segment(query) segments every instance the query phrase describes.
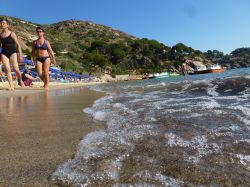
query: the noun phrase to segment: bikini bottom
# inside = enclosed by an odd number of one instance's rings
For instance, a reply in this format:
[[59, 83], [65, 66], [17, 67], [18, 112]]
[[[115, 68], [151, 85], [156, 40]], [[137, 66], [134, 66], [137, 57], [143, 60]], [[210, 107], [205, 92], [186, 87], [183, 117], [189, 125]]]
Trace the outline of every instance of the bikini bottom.
[[42, 63], [44, 63], [45, 62], [47, 58], [51, 58], [48, 56], [44, 56], [46, 57], [37, 57], [36, 60]]

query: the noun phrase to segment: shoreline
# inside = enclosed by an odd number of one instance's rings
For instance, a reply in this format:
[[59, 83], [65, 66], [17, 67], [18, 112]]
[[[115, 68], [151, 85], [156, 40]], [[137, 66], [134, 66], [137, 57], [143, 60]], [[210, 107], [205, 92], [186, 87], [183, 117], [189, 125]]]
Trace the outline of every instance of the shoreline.
[[44, 90], [42, 86], [43, 86], [43, 83], [41, 82], [34, 82], [34, 84], [32, 87], [28, 87], [22, 88], [21, 87], [16, 85], [16, 82], [15, 85], [15, 90], [13, 91], [9, 91], [8, 88], [8, 83], [6, 82], [0, 82], [0, 98], [12, 96], [18, 96], [27, 95], [31, 94], [44, 92], [61, 89], [74, 88], [79, 87], [83, 87], [100, 84], [104, 84], [104, 82], [87, 82], [69, 83], [51, 82], [50, 82], [49, 86], [49, 90]]
[[57, 186], [49, 178], [56, 168], [74, 155], [77, 149], [77, 146], [82, 138], [90, 132], [104, 128], [102, 123], [94, 121], [89, 115], [82, 112], [83, 108], [90, 107], [96, 99], [104, 96], [105, 94], [100, 92], [89, 90], [86, 86], [91, 84], [85, 83], [72, 83], [75, 85], [64, 85], [52, 86], [48, 92], [41, 89], [17, 89], [13, 92], [0, 90], [1, 94], [0, 101], [1, 105], [0, 112], [0, 139], [1, 143], [0, 172], [0, 186]]

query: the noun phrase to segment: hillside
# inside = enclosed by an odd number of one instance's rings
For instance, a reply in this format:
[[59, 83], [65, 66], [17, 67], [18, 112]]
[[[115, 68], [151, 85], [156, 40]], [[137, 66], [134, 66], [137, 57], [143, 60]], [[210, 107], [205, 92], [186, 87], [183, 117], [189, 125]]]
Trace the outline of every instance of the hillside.
[[[138, 73], [136, 74], [169, 71], [177, 71], [179, 65], [184, 61], [188, 61], [191, 69], [200, 64], [206, 64], [219, 63], [225, 65], [230, 68], [243, 67], [248, 67], [250, 64], [248, 56], [244, 56], [236, 50], [232, 55], [225, 55], [221, 52], [216, 50], [204, 52], [196, 50], [181, 43], [171, 47], [165, 45], [154, 40], [149, 40], [145, 38], [141, 39], [137, 38], [125, 33], [103, 25], [96, 24], [91, 22], [76, 20], [68, 20], [49, 25], [42, 25], [45, 29], [46, 33], [46, 37], [50, 42], [55, 52], [58, 63], [65, 71], [73, 71], [79, 73], [86, 73], [107, 72], [111, 74], [117, 74]], [[32, 23], [8, 16], [10, 20], [11, 27], [17, 34], [20, 40], [25, 54], [30, 54], [32, 40], [36, 39], [35, 29], [39, 24]], [[249, 50], [243, 52], [249, 54]]]
[[230, 55], [226, 55], [222, 58], [218, 60], [218, 63], [222, 64], [226, 67], [231, 68], [241, 68], [250, 67], [250, 48], [239, 48], [233, 51], [232, 51]]

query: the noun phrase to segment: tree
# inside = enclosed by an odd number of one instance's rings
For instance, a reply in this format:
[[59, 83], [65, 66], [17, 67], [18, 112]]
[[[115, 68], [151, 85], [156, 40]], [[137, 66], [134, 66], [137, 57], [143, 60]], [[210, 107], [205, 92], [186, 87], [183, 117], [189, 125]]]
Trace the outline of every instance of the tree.
[[90, 50], [98, 50], [100, 53], [105, 54], [108, 50], [109, 46], [107, 42], [100, 40], [96, 40], [91, 43], [91, 46]]
[[123, 49], [119, 48], [112, 48], [111, 51], [112, 58], [116, 61], [117, 61], [125, 57], [126, 55], [125, 51]]
[[223, 58], [224, 56], [223, 52], [217, 51], [219, 50], [215, 50], [211, 51], [213, 50], [209, 50], [205, 53], [204, 54], [204, 55], [206, 58], [214, 61], [215, 60]]
[[83, 56], [84, 63], [89, 64], [93, 66], [97, 65], [102, 68], [105, 68], [108, 64], [108, 59], [104, 56], [100, 54], [96, 51], [93, 51], [89, 53], [84, 53]]

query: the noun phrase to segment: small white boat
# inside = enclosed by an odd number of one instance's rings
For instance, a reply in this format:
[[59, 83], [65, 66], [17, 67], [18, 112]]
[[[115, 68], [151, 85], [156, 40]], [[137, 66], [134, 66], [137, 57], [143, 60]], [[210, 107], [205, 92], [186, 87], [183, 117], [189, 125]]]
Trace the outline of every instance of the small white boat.
[[160, 73], [154, 74], [154, 78], [158, 79], [159, 78], [164, 78], [169, 77], [169, 73], [167, 72], [164, 72]]

